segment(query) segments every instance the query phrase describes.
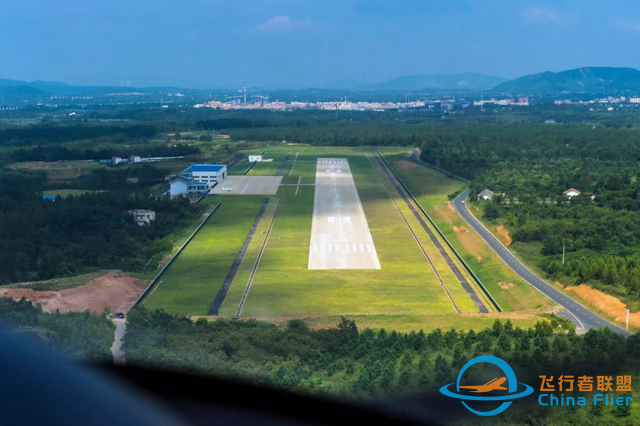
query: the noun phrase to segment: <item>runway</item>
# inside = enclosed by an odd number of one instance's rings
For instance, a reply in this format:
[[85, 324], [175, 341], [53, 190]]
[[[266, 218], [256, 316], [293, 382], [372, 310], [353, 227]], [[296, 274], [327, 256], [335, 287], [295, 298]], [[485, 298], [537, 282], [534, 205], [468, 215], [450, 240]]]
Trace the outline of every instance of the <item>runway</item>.
[[314, 204], [308, 270], [328, 269], [377, 269], [381, 268], [363, 209], [347, 159], [343, 158], [317, 158]]

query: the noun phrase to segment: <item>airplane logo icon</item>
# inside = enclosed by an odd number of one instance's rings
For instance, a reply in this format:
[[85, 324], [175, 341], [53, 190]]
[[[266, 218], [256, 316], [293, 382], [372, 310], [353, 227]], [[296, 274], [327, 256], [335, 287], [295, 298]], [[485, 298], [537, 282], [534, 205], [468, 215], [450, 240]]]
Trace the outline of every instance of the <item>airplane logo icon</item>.
[[470, 392], [477, 393], [484, 393], [489, 392], [495, 390], [507, 390], [507, 388], [500, 386], [506, 381], [506, 377], [499, 378], [501, 379], [496, 378], [490, 381], [483, 385], [471, 386], [459, 386], [459, 388], [472, 389]]

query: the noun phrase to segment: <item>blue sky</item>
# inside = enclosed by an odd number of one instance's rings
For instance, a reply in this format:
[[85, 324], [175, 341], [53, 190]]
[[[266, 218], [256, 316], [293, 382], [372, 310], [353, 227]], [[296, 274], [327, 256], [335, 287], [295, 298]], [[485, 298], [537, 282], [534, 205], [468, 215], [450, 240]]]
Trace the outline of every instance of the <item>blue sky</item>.
[[103, 0], [0, 0], [0, 78], [57, 80], [78, 84], [172, 84], [190, 87], [240, 87], [245, 77], [250, 85], [270, 88], [324, 86], [341, 78], [375, 83], [404, 74], [479, 72], [509, 77], [549, 70], [556, 71], [583, 66], [627, 66], [640, 68], [640, 0], [568, 0], [542, 1], [514, 0]]

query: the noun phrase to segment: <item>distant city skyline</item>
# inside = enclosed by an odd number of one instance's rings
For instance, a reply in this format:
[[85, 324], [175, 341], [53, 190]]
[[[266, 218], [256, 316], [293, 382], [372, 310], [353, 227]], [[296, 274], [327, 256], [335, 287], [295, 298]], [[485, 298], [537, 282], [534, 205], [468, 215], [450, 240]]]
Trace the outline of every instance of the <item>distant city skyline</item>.
[[0, 78], [57, 81], [78, 85], [173, 86], [195, 88], [242, 88], [242, 82], [271, 89], [317, 87], [326, 87], [339, 80], [353, 80], [365, 83], [377, 83], [403, 75], [479, 73], [509, 78], [545, 71], [554, 71], [591, 66], [615, 66], [640, 68], [640, 58], [632, 53], [640, 41], [640, 3], [632, 0], [612, 0], [606, 3], [594, 0], [521, 1], [501, 0], [476, 1], [466, 0], [432, 2], [421, 0], [191, 0], [183, 2], [164, 0], [110, 0], [50, 2], [43, 0], [24, 0], [3, 5], [0, 20], [6, 36], [0, 43], [0, 54], [4, 59]]

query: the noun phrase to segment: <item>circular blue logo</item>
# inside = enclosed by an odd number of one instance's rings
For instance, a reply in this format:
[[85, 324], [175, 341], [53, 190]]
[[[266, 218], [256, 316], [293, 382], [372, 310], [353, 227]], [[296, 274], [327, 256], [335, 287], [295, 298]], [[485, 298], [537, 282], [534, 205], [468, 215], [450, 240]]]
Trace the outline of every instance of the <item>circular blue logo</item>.
[[[488, 412], [478, 411], [471, 408], [463, 401], [461, 402], [467, 409], [475, 414], [483, 416], [492, 416], [500, 413], [506, 410], [511, 404], [513, 399], [521, 398], [529, 395], [533, 393], [533, 388], [523, 383], [519, 383], [526, 388], [521, 392], [517, 394], [518, 383], [513, 369], [503, 360], [497, 357], [490, 355], [484, 355], [472, 359], [463, 366], [458, 375], [456, 385], [456, 392], [449, 391], [449, 388], [453, 383], [444, 386], [439, 390], [443, 395], [461, 400], [491, 401], [509, 401], [507, 402], [502, 402], [500, 406], [493, 410]], [[470, 386], [460, 386], [460, 380], [466, 370], [470, 367], [479, 363], [490, 363], [500, 368], [506, 376], [494, 379], [484, 385]], [[508, 394], [497, 396], [479, 396], [474, 395], [460, 394], [460, 388], [467, 389], [474, 393], [481, 393], [490, 392], [494, 390], [508, 390]], [[501, 385], [506, 381], [508, 384], [508, 389]]]

